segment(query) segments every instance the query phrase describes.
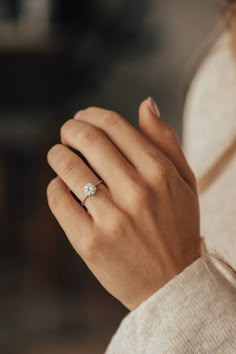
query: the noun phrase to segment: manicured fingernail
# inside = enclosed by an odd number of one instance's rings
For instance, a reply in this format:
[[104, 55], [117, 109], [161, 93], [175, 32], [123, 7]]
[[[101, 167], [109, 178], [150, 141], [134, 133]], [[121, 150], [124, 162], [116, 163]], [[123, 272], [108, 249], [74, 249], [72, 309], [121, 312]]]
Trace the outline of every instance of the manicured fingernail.
[[74, 118], [75, 120], [79, 120], [81, 115], [81, 111], [79, 111], [75, 114]]
[[147, 102], [149, 108], [152, 113], [153, 114], [157, 117], [159, 118], [160, 116], [160, 112], [158, 107], [156, 103], [153, 99], [152, 97], [148, 97]]

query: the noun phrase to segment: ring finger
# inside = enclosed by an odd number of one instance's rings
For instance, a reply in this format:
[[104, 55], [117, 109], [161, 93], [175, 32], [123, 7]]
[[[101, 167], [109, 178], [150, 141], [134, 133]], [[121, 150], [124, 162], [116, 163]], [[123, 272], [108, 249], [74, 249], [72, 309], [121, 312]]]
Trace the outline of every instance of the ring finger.
[[[85, 196], [85, 194], [83, 190], [83, 186], [90, 182], [94, 184], [98, 181], [98, 178], [87, 165], [83, 162], [81, 158], [79, 157], [68, 148], [60, 144], [57, 144], [51, 148], [48, 153], [48, 162], [52, 168], [57, 174], [67, 185], [72, 192], [82, 201]], [[101, 214], [105, 212], [109, 206], [110, 208], [112, 203], [110, 196], [110, 194], [105, 184], [102, 183], [97, 186], [96, 194], [86, 198], [85, 205], [89, 212], [91, 216], [95, 219], [100, 218]]]

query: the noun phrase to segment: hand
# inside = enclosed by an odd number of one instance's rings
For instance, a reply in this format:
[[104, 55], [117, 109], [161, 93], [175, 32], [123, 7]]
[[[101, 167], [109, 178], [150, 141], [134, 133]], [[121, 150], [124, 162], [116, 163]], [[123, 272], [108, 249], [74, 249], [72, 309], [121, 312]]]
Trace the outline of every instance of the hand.
[[[159, 118], [152, 99], [148, 99], [141, 104], [139, 123], [141, 132], [138, 131], [121, 116], [115, 112], [93, 107], [81, 111], [75, 117], [64, 124], [61, 129], [61, 144], [56, 145], [48, 152], [48, 162], [59, 177], [50, 182], [47, 190], [49, 206], [63, 229], [74, 248], [107, 291], [108, 291], [129, 309], [133, 310], [200, 256], [199, 209], [195, 178], [185, 158], [175, 133], [166, 123]], [[84, 155], [96, 173], [104, 182], [98, 186], [96, 194], [86, 199], [85, 204], [88, 212], [71, 196], [70, 189], [81, 200], [84, 195], [82, 188], [88, 182], [95, 183], [98, 179], [94, 172], [73, 152], [67, 146], [73, 147]]]

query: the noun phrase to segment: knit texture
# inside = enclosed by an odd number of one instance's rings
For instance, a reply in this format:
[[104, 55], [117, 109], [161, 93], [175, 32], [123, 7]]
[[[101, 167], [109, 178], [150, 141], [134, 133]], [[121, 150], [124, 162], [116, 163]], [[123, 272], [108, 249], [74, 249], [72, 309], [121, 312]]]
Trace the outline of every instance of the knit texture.
[[[225, 32], [219, 39], [213, 47], [210, 53], [203, 62], [192, 83], [187, 97], [184, 118], [184, 149], [190, 164], [197, 178], [205, 174], [215, 161], [229, 145], [236, 135], [236, 62], [232, 48], [231, 37], [229, 33]], [[235, 154], [223, 172], [200, 197], [201, 225], [201, 235], [205, 237], [208, 248], [215, 250], [219, 253], [236, 269], [236, 154]]]
[[204, 259], [200, 258], [171, 281], [123, 319], [118, 330], [107, 349], [106, 354], [152, 354], [167, 353], [165, 354], [216, 353], [222, 354], [231, 353], [236, 353], [236, 294], [235, 289], [223, 276], [210, 261], [207, 268]]

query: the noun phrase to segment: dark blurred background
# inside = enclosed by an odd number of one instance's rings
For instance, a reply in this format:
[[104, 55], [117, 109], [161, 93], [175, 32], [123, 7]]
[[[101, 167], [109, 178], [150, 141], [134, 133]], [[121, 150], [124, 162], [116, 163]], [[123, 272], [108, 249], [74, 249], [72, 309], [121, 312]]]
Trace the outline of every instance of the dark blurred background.
[[53, 174], [47, 165], [46, 158], [47, 150], [59, 140], [59, 127], [79, 109], [92, 105], [103, 106], [120, 112], [137, 127], [137, 109], [140, 101], [150, 95], [157, 100], [163, 117], [174, 126], [181, 138], [183, 97], [197, 59], [201, 56], [206, 40], [214, 33], [220, 8], [217, 0], [139, 0], [88, 0], [84, 1], [54, 0], [0, 0], [0, 207], [0, 354], [7, 354], [75, 354], [93, 354], [102, 353], [127, 310], [102, 288], [69, 244], [47, 207], [46, 187]]

